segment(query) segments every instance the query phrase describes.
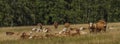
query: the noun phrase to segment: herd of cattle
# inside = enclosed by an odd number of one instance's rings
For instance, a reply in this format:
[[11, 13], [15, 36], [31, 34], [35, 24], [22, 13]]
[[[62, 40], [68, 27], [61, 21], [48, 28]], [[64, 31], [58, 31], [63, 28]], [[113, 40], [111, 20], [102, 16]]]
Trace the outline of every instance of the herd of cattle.
[[[85, 32], [81, 30], [89, 29], [90, 33], [97, 33], [102, 32], [100, 31], [106, 32], [106, 28], [107, 24], [104, 20], [99, 20], [99, 21], [95, 23], [91, 23], [90, 22], [89, 27], [79, 27], [81, 28], [70, 27], [70, 23], [66, 23], [64, 24], [64, 28], [60, 31], [59, 32], [51, 33], [51, 29], [49, 28], [43, 28], [43, 25], [40, 23], [37, 24], [38, 27], [33, 28], [30, 32], [23, 32], [19, 33], [13, 32], [6, 32], [6, 34], [7, 36], [12, 35], [16, 35], [20, 37], [18, 38], [25, 39], [33, 39], [38, 38], [36, 39], [41, 38], [55, 37], [61, 37], [72, 36], [84, 34], [87, 34], [89, 32]], [[57, 29], [59, 25], [58, 24], [57, 22], [53, 22], [55, 23], [53, 24], [55, 28], [56, 29]], [[44, 34], [43, 35], [43, 33], [44, 33]]]

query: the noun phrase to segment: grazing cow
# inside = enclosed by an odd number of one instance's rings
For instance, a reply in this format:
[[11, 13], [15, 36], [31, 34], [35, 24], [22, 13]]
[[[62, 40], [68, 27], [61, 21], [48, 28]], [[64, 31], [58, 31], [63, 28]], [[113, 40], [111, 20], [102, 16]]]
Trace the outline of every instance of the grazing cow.
[[6, 35], [12, 35], [16, 33], [13, 32], [6, 32]]
[[92, 23], [91, 22], [89, 26], [90, 32], [99, 32], [103, 30], [105, 33], [106, 29], [106, 22], [103, 20], [99, 20], [96, 24]]
[[54, 25], [55, 29], [59, 28], [58, 27], [58, 23], [55, 21], [53, 25]]

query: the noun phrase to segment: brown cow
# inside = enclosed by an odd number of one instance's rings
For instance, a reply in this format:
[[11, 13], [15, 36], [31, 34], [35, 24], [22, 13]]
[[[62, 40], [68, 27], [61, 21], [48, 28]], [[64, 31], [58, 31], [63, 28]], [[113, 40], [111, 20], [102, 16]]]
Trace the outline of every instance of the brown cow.
[[80, 35], [80, 29], [76, 28], [70, 28], [69, 32], [71, 36]]
[[12, 35], [16, 33], [13, 32], [6, 32], [6, 35]]
[[102, 29], [105, 33], [106, 31], [106, 22], [103, 20], [99, 20], [96, 24], [96, 28], [97, 30], [95, 31], [100, 32]]
[[96, 24], [92, 23], [91, 22], [89, 26], [90, 32], [99, 32], [103, 30], [105, 33], [106, 29], [106, 22], [103, 20], [99, 20]]
[[70, 27], [70, 23], [66, 23], [64, 24], [65, 28], [69, 28]]
[[58, 27], [58, 22], [55, 21], [53, 25], [54, 25], [55, 29], [59, 28]]
[[24, 31], [20, 37], [23, 39], [26, 39], [30, 37], [30, 35], [29, 35], [25, 32]]

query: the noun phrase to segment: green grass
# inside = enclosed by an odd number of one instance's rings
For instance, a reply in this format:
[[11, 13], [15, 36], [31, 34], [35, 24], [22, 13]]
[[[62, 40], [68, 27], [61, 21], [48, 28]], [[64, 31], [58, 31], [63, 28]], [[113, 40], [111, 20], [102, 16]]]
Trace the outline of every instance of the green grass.
[[[4, 32], [8, 31], [21, 32], [26, 31], [30, 31], [33, 26], [29, 26], [17, 27], [12, 28], [8, 27], [4, 27], [0, 29], [0, 44], [120, 44], [119, 40], [120, 42], [120, 26], [119, 28], [120, 24], [120, 23], [109, 23], [108, 26], [114, 28], [110, 30], [111, 29], [106, 30], [108, 31], [104, 33], [91, 34], [89, 33], [85, 35], [75, 36], [71, 37], [73, 36], [67, 37], [54, 37], [50, 38], [38, 39], [16, 39], [15, 37], [7, 36], [6, 36]], [[80, 24], [78, 25], [78, 24], [74, 26], [76, 27], [81, 27], [79, 26], [87, 27], [87, 24]], [[49, 27], [54, 31], [56, 31], [53, 27], [54, 26], [46, 26], [44, 27]], [[63, 25], [61, 25], [57, 31], [58, 31], [62, 29], [63, 27]], [[72, 26], [73, 28], [73, 25]]]

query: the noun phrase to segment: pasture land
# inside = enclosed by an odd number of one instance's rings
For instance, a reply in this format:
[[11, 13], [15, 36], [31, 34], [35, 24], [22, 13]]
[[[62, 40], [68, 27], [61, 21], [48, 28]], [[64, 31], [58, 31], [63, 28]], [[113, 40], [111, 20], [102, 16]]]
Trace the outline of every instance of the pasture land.
[[[14, 32], [27, 32], [31, 31], [32, 28], [36, 26], [28, 26], [14, 27], [1, 27], [0, 30], [0, 44], [120, 44], [119, 40], [120, 42], [120, 23], [108, 23], [109, 30], [108, 28], [107, 31], [108, 32], [95, 34], [91, 34], [88, 32], [88, 28], [87, 30], [83, 30], [89, 33], [88, 34], [77, 36], [76, 36], [70, 37], [72, 36], [68, 37], [57, 37], [42, 39], [18, 39], [17, 36], [9, 36], [5, 35], [5, 32], [9, 31]], [[48, 27], [52, 29], [52, 33], [57, 32], [63, 29], [64, 26], [62, 25], [59, 26], [58, 29], [53, 29], [55, 28], [51, 25], [48, 25], [44, 27]], [[74, 24], [76, 25], [71, 25], [71, 27], [81, 27], [82, 26], [87, 28], [88, 26], [88, 24]]]

